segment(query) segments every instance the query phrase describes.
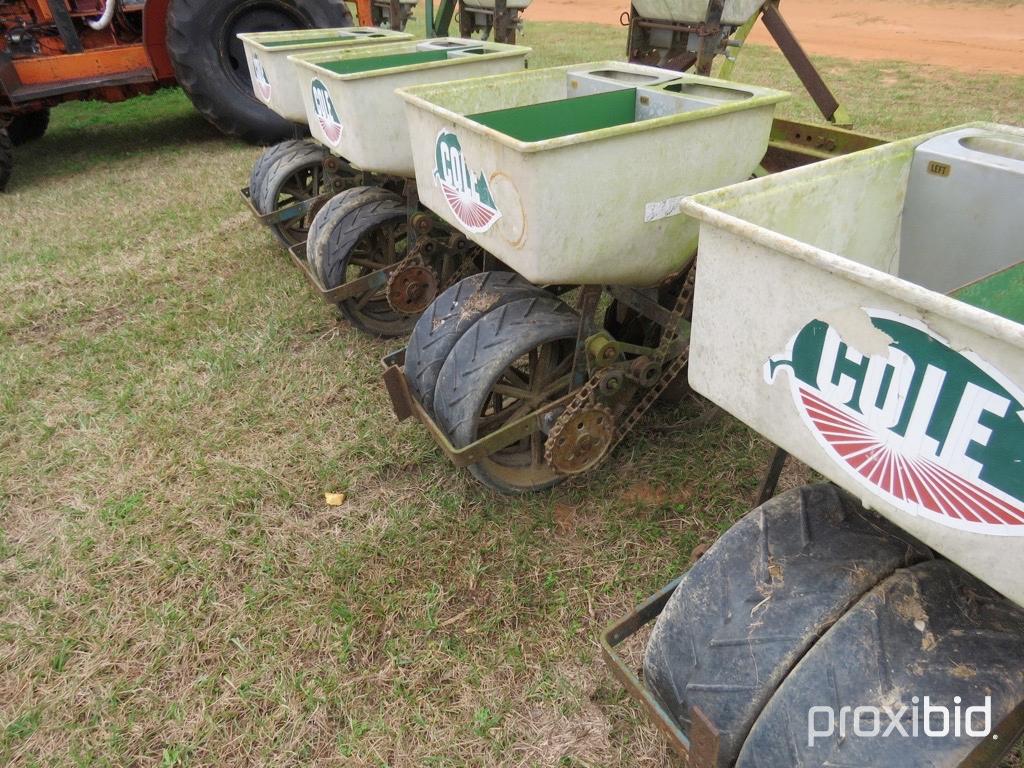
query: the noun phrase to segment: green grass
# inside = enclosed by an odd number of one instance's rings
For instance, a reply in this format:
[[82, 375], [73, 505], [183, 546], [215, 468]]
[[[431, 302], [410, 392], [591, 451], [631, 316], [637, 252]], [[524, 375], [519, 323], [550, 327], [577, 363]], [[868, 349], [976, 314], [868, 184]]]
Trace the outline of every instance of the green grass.
[[[0, 764], [21, 766], [373, 766], [554, 765], [657, 766], [669, 764], [663, 743], [599, 662], [598, 628], [681, 571], [694, 544], [710, 541], [746, 509], [771, 451], [763, 440], [728, 418], [693, 431], [657, 432], [649, 419], [603, 469], [545, 494], [518, 499], [493, 496], [450, 467], [418, 425], [393, 421], [381, 383], [378, 359], [398, 345], [360, 337], [316, 300], [270, 236], [252, 221], [237, 195], [258, 153], [209, 129], [177, 90], [117, 105], [75, 104], [58, 109], [45, 139], [19, 150], [11, 191], [0, 203], [0, 502]], [[864, 130], [892, 137], [977, 118], [1024, 123], [1024, 78], [970, 76], [900, 65], [824, 61], [825, 73]], [[617, 28], [532, 24], [525, 35], [537, 66], [620, 56], [624, 32]], [[738, 77], [798, 90], [776, 53], [747, 50]], [[345, 490], [345, 505], [327, 508], [322, 493]], [[689, 418], [692, 408], [657, 414], [661, 422]], [[806, 99], [786, 109], [807, 116]]]

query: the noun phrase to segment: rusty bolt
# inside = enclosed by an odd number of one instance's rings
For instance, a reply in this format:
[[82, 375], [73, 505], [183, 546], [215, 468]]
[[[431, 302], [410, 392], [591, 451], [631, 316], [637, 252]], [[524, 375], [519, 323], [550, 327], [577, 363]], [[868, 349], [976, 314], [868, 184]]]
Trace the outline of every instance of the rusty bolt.
[[424, 234], [430, 231], [433, 226], [432, 218], [428, 215], [422, 212], [414, 213], [411, 219], [411, 223], [414, 229], [420, 234]]
[[597, 363], [607, 365], [616, 361], [619, 356], [617, 345], [611, 340], [604, 336], [598, 336], [591, 340], [588, 345], [588, 350], [591, 356]]
[[603, 375], [600, 380], [598, 386], [598, 390], [601, 395], [608, 396], [612, 396], [621, 390], [624, 384], [624, 375], [622, 371], [616, 370], [610, 370]]
[[656, 362], [645, 356], [641, 356], [632, 361], [631, 366], [631, 375], [643, 386], [648, 387], [653, 385], [659, 379], [661, 372], [661, 366]]

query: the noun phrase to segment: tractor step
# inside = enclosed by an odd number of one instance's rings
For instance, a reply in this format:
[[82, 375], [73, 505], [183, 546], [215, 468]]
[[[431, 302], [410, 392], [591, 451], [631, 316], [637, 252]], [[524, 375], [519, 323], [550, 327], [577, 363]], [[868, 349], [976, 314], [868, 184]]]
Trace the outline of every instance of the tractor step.
[[58, 96], [95, 89], [155, 82], [153, 71], [146, 69], [137, 69], [117, 74], [109, 74], [27, 85], [22, 84], [10, 89], [7, 94], [11, 102], [15, 105]]

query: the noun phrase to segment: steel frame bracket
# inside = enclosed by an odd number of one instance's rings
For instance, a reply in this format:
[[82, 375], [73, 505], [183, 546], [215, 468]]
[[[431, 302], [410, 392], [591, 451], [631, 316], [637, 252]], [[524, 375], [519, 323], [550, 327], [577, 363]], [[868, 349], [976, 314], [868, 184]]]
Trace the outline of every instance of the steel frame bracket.
[[616, 648], [635, 635], [644, 627], [657, 619], [682, 579], [677, 578], [639, 605], [629, 614], [608, 624], [600, 635], [601, 652], [605, 663], [634, 700], [638, 702], [675, 751], [693, 768], [710, 768], [716, 764], [719, 748], [719, 731], [698, 707], [690, 708], [691, 734], [687, 735], [652, 692], [632, 669]]
[[251, 198], [251, 189], [247, 186], [239, 190], [241, 196], [246, 203], [255, 219], [260, 223], [268, 226], [285, 222], [304, 216], [318, 204], [325, 202], [333, 196], [333, 192], [320, 195], [316, 197], [286, 205], [268, 214], [262, 214], [256, 208]]
[[459, 36], [470, 37], [474, 31], [478, 31], [473, 22], [473, 14], [485, 13], [492, 16], [491, 25], [495, 42], [515, 45], [519, 12], [508, 8], [507, 0], [494, 0], [494, 10], [481, 10], [475, 8], [468, 12], [462, 0], [442, 0], [435, 10], [433, 0], [426, 0], [425, 11], [427, 37], [443, 37], [449, 35], [450, 26], [458, 10]]
[[399, 421], [415, 416], [426, 428], [442, 451], [455, 466], [462, 468], [475, 463], [513, 444], [541, 428], [547, 415], [566, 406], [573, 397], [571, 393], [509, 423], [492, 433], [461, 448], [454, 447], [445, 433], [423, 407], [409, 388], [404, 372], [405, 348], [382, 358], [385, 386], [391, 400], [394, 413]]
[[60, 0], [47, 0], [47, 4], [58, 32], [64, 44], [65, 52], [70, 54], [83, 52], [84, 48], [76, 31], [66, 4]]

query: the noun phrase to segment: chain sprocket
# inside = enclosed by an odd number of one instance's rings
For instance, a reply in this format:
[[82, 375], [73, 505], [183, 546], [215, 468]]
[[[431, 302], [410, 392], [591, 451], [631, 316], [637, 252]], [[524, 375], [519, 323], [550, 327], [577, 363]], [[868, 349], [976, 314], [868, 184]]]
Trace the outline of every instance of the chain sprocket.
[[[634, 407], [627, 412], [616, 425], [611, 410], [598, 402], [597, 395], [606, 370], [600, 368], [582, 385], [550, 430], [545, 445], [545, 461], [554, 469], [565, 474], [575, 474], [590, 469], [610, 453], [658, 399], [688, 364], [689, 343], [675, 350], [680, 324], [692, 311], [696, 266], [693, 258], [686, 269], [682, 286], [670, 314], [670, 322], [664, 327], [661, 339], [653, 359], [662, 365], [662, 371], [656, 382], [646, 390]], [[592, 409], [601, 409], [612, 417], [614, 433], [607, 445], [593, 461], [588, 461], [584, 468], [571, 471], [561, 468], [566, 464], [556, 450], [562, 445], [559, 441], [571, 432], [573, 424], [579, 423], [580, 414]]]
[[389, 304], [395, 311], [405, 314], [420, 314], [431, 303], [438, 293], [438, 278], [433, 269], [420, 263], [404, 263], [389, 274], [386, 289], [386, 293]]
[[609, 407], [599, 404], [590, 404], [577, 410], [571, 422], [559, 421], [560, 428], [556, 434], [553, 429], [546, 442], [546, 461], [554, 469], [560, 473], [567, 475], [579, 474], [588, 470], [597, 464], [605, 457], [615, 437], [615, 422], [614, 415]]
[[[390, 267], [386, 287], [386, 297], [393, 310], [406, 314], [418, 314], [425, 310], [440, 292], [478, 271], [475, 258], [480, 247], [463, 239], [460, 247], [460, 236], [456, 233], [443, 240], [428, 234], [421, 235], [406, 257]], [[457, 267], [449, 274], [439, 276], [438, 269], [451, 255], [457, 259]]]

